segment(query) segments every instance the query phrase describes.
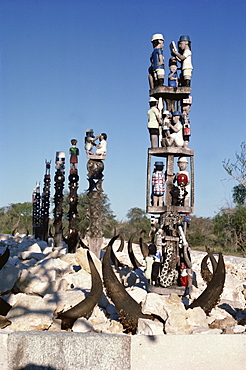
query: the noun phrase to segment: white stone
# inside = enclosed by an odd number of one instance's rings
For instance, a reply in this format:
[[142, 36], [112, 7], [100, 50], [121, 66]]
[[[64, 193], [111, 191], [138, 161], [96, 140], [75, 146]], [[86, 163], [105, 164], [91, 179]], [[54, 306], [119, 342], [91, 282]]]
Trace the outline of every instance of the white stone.
[[95, 331], [92, 325], [87, 319], [82, 317], [82, 318], [77, 319], [74, 324], [72, 330], [74, 332], [80, 332], [84, 333], [89, 332], [93, 332]]
[[107, 318], [106, 318], [104, 310], [100, 308], [96, 305], [93, 310], [91, 316], [89, 317], [89, 321], [93, 326], [93, 327], [98, 324], [103, 324], [107, 323]]
[[56, 302], [52, 302], [48, 299], [42, 298], [38, 296], [21, 294], [17, 294], [15, 306], [8, 312], [7, 318], [12, 322], [10, 328], [15, 331], [45, 330], [51, 325], [52, 321], [53, 313], [56, 306]]
[[20, 274], [20, 272], [16, 267], [10, 266], [4, 266], [0, 271], [0, 293], [3, 293], [8, 291], [12, 289], [14, 285]]
[[221, 320], [227, 317], [231, 317], [231, 316], [228, 312], [223, 309], [222, 309], [217, 306], [218, 307], [213, 308], [210, 313], [208, 317], [207, 315], [207, 323], [210, 324], [215, 320]]
[[142, 312], [145, 314], [155, 314], [159, 316], [165, 321], [167, 318], [168, 317], [167, 312], [164, 306], [164, 303], [165, 297], [161, 295], [159, 295], [155, 293], [148, 293], [146, 297], [145, 301], [142, 307]]
[[165, 323], [165, 329], [166, 333], [171, 334], [190, 334], [191, 330], [191, 328], [186, 319], [187, 317], [187, 313], [185, 308], [181, 301], [181, 299], [175, 294], [171, 294], [171, 298], [165, 298], [164, 301], [164, 308], [166, 311], [168, 315], [168, 317]]
[[192, 309], [189, 309], [186, 311], [187, 315], [187, 321], [188, 325], [195, 327], [200, 327], [208, 328], [207, 318], [205, 313], [203, 309], [200, 307], [196, 307]]
[[45, 298], [49, 299], [53, 302], [55, 302], [57, 306], [56, 305], [55, 315], [60, 312], [63, 311], [63, 312], [68, 310], [76, 305], [85, 299], [85, 294], [80, 290], [75, 290], [73, 291], [67, 291], [63, 292], [59, 291], [53, 294], [46, 295]]
[[235, 325], [233, 328], [234, 333], [237, 334], [242, 333], [246, 331], [246, 327], [242, 325]]
[[25, 251], [20, 254], [20, 258], [24, 260], [27, 259], [32, 259], [32, 258], [36, 260], [42, 260], [44, 257], [43, 253], [34, 252], [30, 251]]
[[143, 304], [145, 301], [147, 295], [147, 291], [136, 286], [135, 287], [127, 288], [126, 290], [131, 297], [138, 303]]
[[216, 334], [217, 335], [222, 334], [222, 330], [220, 329], [207, 329], [203, 327], [198, 327], [193, 330], [192, 329], [192, 334], [197, 334], [208, 335], [212, 335]]
[[123, 333], [124, 329], [123, 330], [123, 326], [120, 322], [113, 320], [109, 320], [109, 326], [107, 327], [107, 331], [110, 333], [114, 334]]
[[[87, 255], [87, 249], [80, 248], [76, 251], [75, 256], [77, 263], [78, 264], [86, 271], [89, 273], [90, 273], [90, 269], [88, 260]], [[102, 277], [102, 266], [101, 261], [93, 254], [95, 253], [90, 252], [90, 254], [100, 276]]]
[[155, 320], [155, 321], [147, 319], [140, 318], [138, 321], [138, 325], [136, 334], [143, 335], [164, 335], [164, 331], [163, 324], [159, 321]]
[[244, 308], [245, 306], [245, 299], [243, 293], [243, 285], [241, 281], [235, 276], [226, 274], [226, 278], [225, 281], [225, 285], [221, 298], [222, 301], [228, 300], [233, 302], [235, 301], [240, 304], [240, 307], [236, 307], [239, 308]]
[[70, 289], [76, 289], [86, 290], [89, 292], [91, 288], [91, 275], [87, 272], [84, 270], [82, 269], [77, 272], [71, 273], [72, 274], [67, 274], [63, 276], [63, 279], [67, 281]]

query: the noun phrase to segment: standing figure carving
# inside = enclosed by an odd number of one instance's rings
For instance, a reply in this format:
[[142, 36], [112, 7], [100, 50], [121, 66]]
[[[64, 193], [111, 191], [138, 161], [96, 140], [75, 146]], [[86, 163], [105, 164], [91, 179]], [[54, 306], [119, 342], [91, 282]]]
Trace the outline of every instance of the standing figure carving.
[[152, 89], [157, 86], [163, 86], [164, 84], [164, 76], [165, 72], [164, 67], [164, 57], [163, 53], [164, 45], [164, 39], [162, 34], [154, 34], [152, 37], [151, 41], [154, 49], [150, 57], [151, 65], [149, 69], [149, 81], [150, 89]]
[[186, 35], [181, 36], [178, 43], [178, 47], [179, 51], [175, 50], [175, 48], [172, 48], [171, 52], [181, 64], [182, 74], [181, 72], [180, 81], [180, 85], [183, 86], [190, 87], [191, 83], [191, 79], [193, 68], [191, 57], [192, 57], [190, 36]]
[[154, 171], [152, 175], [152, 186], [153, 206], [156, 207], [163, 207], [164, 203], [164, 195], [165, 179], [165, 175], [163, 172], [164, 165], [162, 161], [158, 161], [153, 165], [155, 166]]
[[149, 102], [150, 108], [148, 111], [148, 128], [150, 136], [151, 145], [152, 149], [159, 146], [159, 137], [160, 129], [162, 126], [162, 121], [160, 112], [157, 106], [158, 106], [158, 100], [153, 97], [150, 97]]

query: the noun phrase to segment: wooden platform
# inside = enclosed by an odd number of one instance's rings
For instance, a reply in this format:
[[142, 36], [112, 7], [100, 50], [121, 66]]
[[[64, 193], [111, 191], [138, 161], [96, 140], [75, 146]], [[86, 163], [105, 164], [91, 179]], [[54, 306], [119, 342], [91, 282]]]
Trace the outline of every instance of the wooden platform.
[[154, 293], [162, 295], [171, 295], [169, 294], [175, 293], [180, 296], [183, 296], [185, 292], [186, 288], [187, 287], [172, 285], [174, 286], [166, 287], [167, 288], [161, 287], [159, 285], [159, 287], [152, 285], [148, 284], [148, 292], [150, 293]]
[[98, 160], [105, 160], [106, 159], [106, 155], [87, 155], [88, 160], [89, 159]]
[[160, 97], [164, 98], [162, 99], [181, 100], [187, 98], [191, 93], [192, 89], [189, 87], [183, 87], [185, 86], [179, 87], [159, 86], [149, 91], [149, 95], [154, 97], [158, 99]]
[[178, 147], [157, 147], [155, 148], [148, 148], [148, 154], [153, 156], [162, 157], [168, 157], [168, 155], [172, 155], [175, 157], [186, 156], [190, 157], [194, 156], [194, 150], [188, 148]]

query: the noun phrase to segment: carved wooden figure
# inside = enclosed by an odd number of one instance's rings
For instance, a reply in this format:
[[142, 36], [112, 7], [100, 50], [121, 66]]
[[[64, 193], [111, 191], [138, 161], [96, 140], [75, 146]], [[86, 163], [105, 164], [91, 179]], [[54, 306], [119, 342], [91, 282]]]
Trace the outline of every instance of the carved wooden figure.
[[162, 207], [164, 204], [165, 175], [163, 172], [164, 165], [162, 161], [158, 161], [153, 165], [155, 166], [154, 171], [152, 175], [152, 190], [153, 206], [156, 207]]
[[154, 34], [152, 37], [151, 41], [154, 49], [150, 57], [151, 65], [149, 69], [149, 79], [150, 89], [152, 89], [157, 86], [161, 86], [164, 85], [164, 76], [165, 72], [164, 67], [164, 57], [163, 53], [164, 45], [164, 39], [162, 34]]
[[184, 143], [183, 136], [183, 126], [181, 122], [182, 113], [179, 111], [174, 111], [172, 117], [172, 124], [169, 125], [171, 134], [162, 142], [163, 147], [164, 146], [170, 147], [169, 146], [183, 147]]
[[150, 136], [151, 146], [153, 148], [158, 147], [159, 141], [159, 128], [162, 127], [162, 121], [160, 112], [158, 108], [157, 109], [158, 101], [158, 100], [153, 97], [150, 97], [149, 102], [150, 108], [148, 111], [148, 128]]
[[178, 77], [177, 70], [178, 68], [176, 59], [172, 57], [172, 58], [169, 59], [169, 66], [170, 72], [168, 76], [168, 86], [173, 87], [178, 87]]
[[189, 141], [191, 133], [190, 126], [190, 122], [189, 115], [191, 107], [192, 101], [192, 96], [189, 96], [189, 98], [185, 99], [182, 100], [182, 109], [183, 127], [183, 134], [184, 144], [184, 148], [188, 148]]
[[179, 51], [176, 51], [174, 47], [172, 50], [172, 54], [177, 58], [177, 60], [181, 62], [181, 66], [182, 72], [180, 78], [180, 85], [183, 86], [190, 87], [191, 78], [192, 74], [193, 68], [191, 57], [192, 56], [191, 47], [191, 43], [190, 39], [188, 35], [183, 35], [182, 37], [181, 35], [178, 44]]
[[179, 170], [176, 174], [174, 182], [177, 182], [178, 188], [179, 188], [178, 205], [183, 206], [189, 206], [190, 198], [190, 173], [187, 171], [188, 161], [186, 157], [180, 157], [177, 162], [178, 168], [179, 166]]

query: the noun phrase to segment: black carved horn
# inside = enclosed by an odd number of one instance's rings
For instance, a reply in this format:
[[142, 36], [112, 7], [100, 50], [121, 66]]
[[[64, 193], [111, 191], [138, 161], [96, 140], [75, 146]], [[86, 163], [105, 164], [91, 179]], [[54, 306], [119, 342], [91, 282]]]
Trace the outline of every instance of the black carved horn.
[[148, 247], [148, 245], [144, 242], [142, 237], [139, 238], [139, 243], [142, 254], [145, 259], [147, 257], [149, 252]]
[[61, 329], [64, 330], [71, 329], [75, 321], [80, 317], [87, 317], [92, 310], [99, 301], [101, 297], [103, 290], [101, 278], [90, 255], [89, 251], [87, 251], [87, 256], [91, 272], [91, 276], [92, 284], [91, 291], [85, 299], [70, 309], [64, 312], [58, 314], [57, 318], [62, 320]]
[[113, 271], [110, 263], [110, 259], [111, 249], [114, 242], [117, 237], [113, 237], [110, 241], [108, 245], [102, 261], [102, 270], [104, 283], [108, 297], [112, 300], [117, 309], [120, 316], [120, 320], [126, 332], [130, 332], [135, 333], [137, 328], [139, 318], [146, 318], [153, 319], [153, 315], [146, 315], [142, 313], [140, 304], [139, 304], [128, 294], [123, 286], [119, 281]]
[[135, 256], [133, 251], [132, 244], [134, 237], [138, 232], [137, 230], [136, 232], [132, 234], [128, 242], [128, 251], [129, 257], [134, 268], [135, 269], [136, 269], [142, 266], [138, 261]]
[[0, 257], [0, 271], [2, 268], [6, 263], [7, 262], [10, 255], [10, 252], [8, 247], [7, 247], [4, 252]]
[[221, 253], [219, 253], [219, 257], [216, 271], [214, 273], [212, 278], [210, 282], [202, 294], [189, 305], [188, 308], [194, 308], [199, 306], [204, 310], [207, 315], [211, 312], [212, 308], [214, 308], [219, 300], [220, 296], [222, 293], [224, 285], [225, 279], [225, 266], [223, 257]]

